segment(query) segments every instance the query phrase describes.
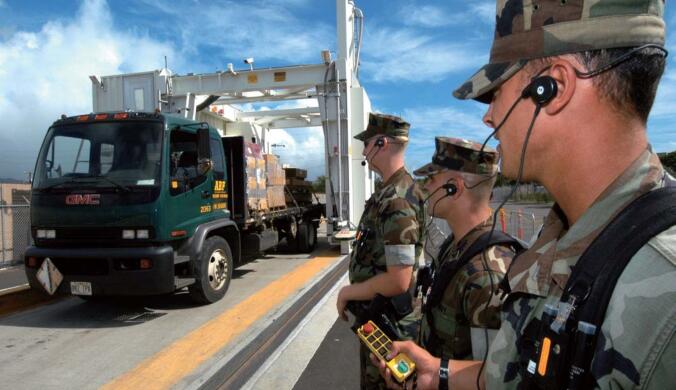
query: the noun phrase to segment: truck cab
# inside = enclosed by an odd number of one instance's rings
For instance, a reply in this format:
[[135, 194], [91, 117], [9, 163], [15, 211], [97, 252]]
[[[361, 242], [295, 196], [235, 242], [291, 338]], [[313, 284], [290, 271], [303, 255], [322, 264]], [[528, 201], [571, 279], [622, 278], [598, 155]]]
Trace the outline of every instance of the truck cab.
[[171, 115], [136, 112], [115, 112], [64, 117], [54, 122], [47, 132], [37, 160], [32, 190], [31, 227], [34, 245], [27, 249], [25, 257], [26, 274], [32, 287], [88, 297], [103, 295], [139, 295], [168, 293], [187, 286], [195, 301], [207, 303], [220, 299], [228, 288], [233, 268], [240, 259], [240, 232], [228, 209], [227, 167], [220, 135], [206, 124]]

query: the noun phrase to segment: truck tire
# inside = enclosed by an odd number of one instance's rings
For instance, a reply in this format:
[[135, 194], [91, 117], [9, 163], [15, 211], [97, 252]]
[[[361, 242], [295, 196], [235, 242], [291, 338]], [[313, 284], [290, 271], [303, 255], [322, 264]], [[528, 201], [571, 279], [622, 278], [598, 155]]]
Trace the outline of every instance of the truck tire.
[[298, 239], [299, 231], [299, 226], [300, 226], [297, 222], [295, 217], [294, 216], [290, 216], [288, 222], [286, 233], [287, 242], [291, 243], [297, 240]]
[[232, 277], [233, 263], [233, 259], [229, 245], [221, 236], [211, 236], [205, 240], [202, 251], [197, 259], [197, 264], [194, 264], [195, 276], [195, 283], [188, 287], [191, 298], [196, 302], [206, 304], [215, 302], [219, 300], [225, 295]]
[[296, 239], [298, 252], [305, 253], [310, 253], [315, 249], [317, 240], [317, 232], [314, 224], [305, 222], [306, 223], [299, 224], [298, 228], [297, 241]]

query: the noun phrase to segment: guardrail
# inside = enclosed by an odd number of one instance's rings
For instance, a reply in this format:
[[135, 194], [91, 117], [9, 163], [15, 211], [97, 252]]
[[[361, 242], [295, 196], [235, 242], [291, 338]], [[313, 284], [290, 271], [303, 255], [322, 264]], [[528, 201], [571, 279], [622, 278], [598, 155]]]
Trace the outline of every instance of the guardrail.
[[23, 262], [25, 250], [32, 242], [30, 227], [30, 205], [0, 205], [0, 268], [8, 267]]

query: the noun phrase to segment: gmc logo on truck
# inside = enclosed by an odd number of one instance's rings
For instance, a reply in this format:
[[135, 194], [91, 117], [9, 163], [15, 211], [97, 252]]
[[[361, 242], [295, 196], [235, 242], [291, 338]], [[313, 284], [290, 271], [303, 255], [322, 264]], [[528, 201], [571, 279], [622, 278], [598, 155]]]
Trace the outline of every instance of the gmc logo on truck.
[[72, 194], [65, 197], [65, 201], [66, 205], [100, 205], [100, 194]]

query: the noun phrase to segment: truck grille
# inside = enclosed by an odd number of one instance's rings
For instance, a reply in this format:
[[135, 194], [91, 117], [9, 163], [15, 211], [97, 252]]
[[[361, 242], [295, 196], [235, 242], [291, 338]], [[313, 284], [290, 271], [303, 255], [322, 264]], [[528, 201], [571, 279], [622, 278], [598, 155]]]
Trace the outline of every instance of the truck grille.
[[110, 228], [91, 227], [87, 228], [59, 228], [56, 233], [59, 240], [108, 240], [121, 239], [122, 235], [122, 229], [118, 228]]
[[50, 258], [58, 270], [65, 275], [107, 275], [109, 271], [108, 263], [106, 259], [96, 258]]

